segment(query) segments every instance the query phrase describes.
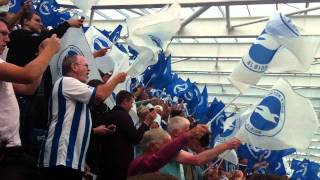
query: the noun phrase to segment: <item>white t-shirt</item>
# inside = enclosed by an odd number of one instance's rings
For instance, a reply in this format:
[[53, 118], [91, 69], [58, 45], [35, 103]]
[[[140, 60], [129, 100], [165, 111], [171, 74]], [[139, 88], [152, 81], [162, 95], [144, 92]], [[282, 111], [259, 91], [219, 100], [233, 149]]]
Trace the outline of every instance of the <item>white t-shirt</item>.
[[95, 96], [95, 88], [89, 86], [72, 77], [64, 77], [57, 80], [53, 88], [52, 96], [51, 115], [51, 120], [46, 141], [41, 153], [39, 162], [45, 167], [52, 167], [60, 165], [66, 166], [80, 171], [84, 171], [85, 160], [91, 132], [91, 117], [88, 104], [93, 96]]
[[[0, 81], [0, 141], [6, 141], [8, 144], [5, 146], [8, 147], [21, 146], [21, 142], [19, 134], [19, 108], [18, 103], [15, 96], [12, 84], [11, 82]], [[0, 63], [3, 63], [6, 62], [1, 59], [0, 58]]]

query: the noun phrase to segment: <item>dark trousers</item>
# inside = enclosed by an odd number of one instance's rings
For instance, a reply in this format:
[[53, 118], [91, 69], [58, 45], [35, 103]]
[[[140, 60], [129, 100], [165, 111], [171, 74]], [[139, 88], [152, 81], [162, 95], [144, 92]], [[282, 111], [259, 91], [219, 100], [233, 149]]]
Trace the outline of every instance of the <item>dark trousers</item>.
[[41, 176], [43, 180], [82, 180], [83, 174], [84, 173], [68, 167], [62, 166], [54, 166], [56, 167], [42, 168], [41, 171]]
[[31, 156], [24, 152], [24, 150], [20, 147], [10, 147], [12, 148], [8, 148], [4, 149], [1, 155], [0, 162], [0, 179], [3, 180], [38, 180], [40, 179], [39, 172], [34, 159]]

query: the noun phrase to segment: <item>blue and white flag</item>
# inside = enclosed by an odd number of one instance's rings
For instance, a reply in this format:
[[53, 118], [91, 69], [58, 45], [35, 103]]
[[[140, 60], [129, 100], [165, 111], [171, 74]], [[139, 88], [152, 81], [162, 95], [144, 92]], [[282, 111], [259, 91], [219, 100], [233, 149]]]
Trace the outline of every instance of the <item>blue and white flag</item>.
[[281, 150], [290, 148], [303, 149], [307, 149], [310, 143], [314, 133], [319, 128], [319, 123], [316, 114], [310, 101], [307, 99], [295, 93], [288, 82], [283, 79], [279, 79], [270, 91], [255, 108], [253, 112], [238, 132], [236, 136], [238, 138], [244, 143], [250, 144], [256, 147], [272, 150]]
[[168, 87], [167, 86], [166, 92], [172, 96], [176, 96], [181, 98], [188, 88], [188, 83], [182, 79], [180, 78], [175, 79]]
[[283, 160], [282, 158], [295, 152], [295, 149], [290, 148], [290, 149], [281, 150], [277, 151], [272, 151], [267, 149], [259, 148], [252, 146], [253, 145], [243, 144], [245, 145], [241, 145], [237, 150], [237, 153], [240, 158], [244, 158], [248, 160], [248, 164], [247, 168], [251, 171], [254, 165], [254, 164], [264, 162], [264, 161], [268, 163], [270, 165], [267, 167], [265, 167], [263, 171], [266, 173], [270, 173], [279, 175], [281, 176], [286, 174], [286, 172], [283, 166]]
[[83, 31], [81, 28], [69, 28], [62, 38], [61, 39], [61, 46], [60, 51], [56, 54], [55, 54], [50, 62], [50, 66], [52, 77], [52, 83], [54, 84], [56, 80], [62, 76], [62, 63], [65, 57], [69, 55], [72, 55], [77, 54], [86, 57], [87, 61], [90, 71], [88, 80], [97, 79], [101, 79], [97, 68], [90, 48]]
[[[245, 111], [242, 116], [240, 113], [234, 114], [236, 113], [234, 113], [230, 115], [229, 116], [223, 123], [223, 132], [217, 136], [216, 140], [215, 145], [216, 146], [220, 144], [224, 143], [234, 137], [244, 122], [247, 116]], [[239, 163], [239, 162], [236, 151], [234, 150], [228, 150], [219, 155], [220, 159], [221, 158], [236, 165]]]
[[195, 110], [195, 114], [194, 114], [198, 122], [207, 112], [208, 110], [208, 94], [206, 85], [203, 89], [203, 90], [201, 94], [200, 101], [197, 106]]
[[52, 27], [56, 27], [63, 22], [71, 18], [71, 16], [69, 12], [64, 12], [62, 13], [58, 10], [60, 7], [55, 0], [41, 0], [36, 9], [36, 11], [39, 15], [41, 18], [42, 22], [45, 27], [52, 26]]
[[10, 0], [8, 5], [9, 9], [9, 12], [16, 13], [20, 11], [23, 5], [23, 3], [27, 0]]
[[97, 29], [93, 26], [92, 26], [86, 31], [85, 35], [90, 46], [92, 52], [94, 52], [98, 51], [103, 48], [109, 48], [109, 49], [105, 56], [101, 57], [98, 57], [94, 60], [97, 65], [97, 66], [103, 73], [112, 72], [116, 62], [120, 62], [118, 61], [127, 55], [123, 53], [115, 47], [113, 43]]
[[130, 76], [134, 77], [143, 72], [150, 65], [155, 64], [158, 60], [158, 53], [161, 51], [165, 51], [172, 37], [177, 33], [180, 28], [181, 24], [180, 19], [180, 14], [181, 8], [179, 4], [175, 3], [169, 8], [165, 8], [159, 12], [153, 14], [147, 15], [140, 17], [127, 19], [127, 21], [129, 36], [127, 43], [133, 49], [138, 52], [138, 56], [130, 68], [128, 72]]
[[291, 165], [291, 169], [295, 170], [290, 178], [290, 179], [295, 180], [310, 180], [308, 179], [316, 180], [320, 180], [320, 166], [319, 164], [306, 159], [302, 160], [304, 161], [298, 161], [300, 160], [293, 159]]
[[319, 38], [309, 37], [300, 37], [298, 29], [295, 26], [290, 19], [279, 13], [278, 13], [268, 22], [266, 28], [251, 46], [248, 53], [244, 56], [239, 65], [235, 67], [229, 79], [234, 86], [242, 93], [251, 85], [255, 85], [266, 71], [273, 72], [304, 72], [308, 70], [310, 66], [319, 43]]

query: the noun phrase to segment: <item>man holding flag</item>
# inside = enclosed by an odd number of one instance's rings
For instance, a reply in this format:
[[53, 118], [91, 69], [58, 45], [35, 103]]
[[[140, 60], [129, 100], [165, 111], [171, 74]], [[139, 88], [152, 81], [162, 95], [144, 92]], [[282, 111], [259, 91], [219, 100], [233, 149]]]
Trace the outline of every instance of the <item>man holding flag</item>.
[[[8, 62], [15, 64], [22, 67], [24, 66], [37, 56], [38, 52], [38, 46], [44, 39], [49, 37], [53, 34], [57, 34], [60, 39], [69, 27], [81, 27], [83, 23], [83, 19], [71, 19], [63, 23], [58, 27], [49, 31], [43, 31], [42, 26], [41, 20], [40, 16], [33, 12], [26, 12], [21, 18], [20, 23], [21, 21], [22, 29], [14, 30], [10, 35], [10, 41], [8, 45], [9, 50], [7, 56]], [[23, 145], [26, 145], [27, 149], [31, 150], [31, 133], [35, 119], [32, 115], [32, 108], [35, 97], [31, 96], [25, 96], [16, 94], [19, 104], [21, 114], [20, 118], [21, 124], [22, 142]], [[51, 76], [49, 68], [44, 72], [43, 83], [43, 96], [39, 100], [46, 102], [39, 107], [44, 112], [39, 119], [46, 119], [47, 115], [47, 105], [48, 99], [51, 89]], [[42, 122], [41, 124], [45, 125], [47, 122]]]

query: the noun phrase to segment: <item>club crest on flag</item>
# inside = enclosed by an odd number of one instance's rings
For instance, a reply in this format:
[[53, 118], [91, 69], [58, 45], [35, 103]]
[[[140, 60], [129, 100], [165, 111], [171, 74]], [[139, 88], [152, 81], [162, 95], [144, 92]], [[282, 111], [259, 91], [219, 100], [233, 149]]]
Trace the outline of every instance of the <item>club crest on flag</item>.
[[258, 37], [249, 50], [249, 53], [245, 56], [247, 57], [243, 58], [242, 62], [246, 68], [247, 67], [250, 70], [256, 72], [261, 73], [265, 72], [269, 64], [277, 50], [279, 46], [279, 44], [273, 39], [271, 35], [267, 34], [263, 34]]
[[280, 132], [283, 127], [285, 120], [285, 108], [284, 101], [285, 103], [285, 98], [284, 94], [280, 91], [275, 89], [273, 89], [260, 103], [255, 109], [253, 113], [251, 115], [249, 121], [246, 122], [245, 127], [249, 132], [258, 136], [266, 136], [270, 137], [274, 136]]
[[16, 4], [16, 0], [10, 0], [9, 7], [11, 8], [15, 6]]
[[42, 1], [40, 5], [39, 6], [39, 12], [44, 15], [50, 15], [49, 4], [49, 2], [47, 1]]
[[233, 134], [233, 133], [236, 128], [237, 123], [236, 122], [238, 121], [234, 121], [227, 129], [225, 129], [221, 135], [221, 137], [228, 137]]
[[271, 151], [269, 150], [256, 147], [252, 146], [253, 145], [246, 144], [247, 148], [249, 151], [249, 152], [252, 156], [253, 157], [258, 160], [261, 161], [266, 159], [271, 155]]
[[279, 170], [282, 166], [281, 162], [278, 162], [276, 167], [275, 170], [275, 171]]
[[57, 63], [57, 72], [56, 72], [58, 76], [62, 76], [62, 63], [65, 57], [75, 55], [79, 55], [84, 56], [84, 54], [81, 50], [81, 49], [76, 46], [72, 45], [69, 45], [68, 47], [63, 50], [59, 56]]
[[188, 86], [188, 84], [186, 83], [182, 83], [184, 84], [177, 84], [173, 89], [174, 94], [178, 94], [179, 93], [187, 90]]
[[193, 93], [190, 91], [189, 91], [184, 94], [184, 98], [188, 101], [191, 101], [193, 97]]

